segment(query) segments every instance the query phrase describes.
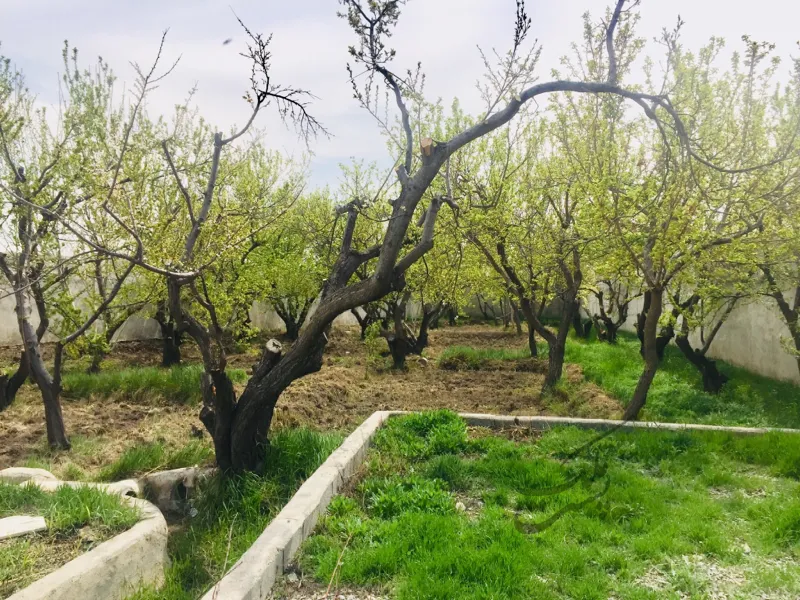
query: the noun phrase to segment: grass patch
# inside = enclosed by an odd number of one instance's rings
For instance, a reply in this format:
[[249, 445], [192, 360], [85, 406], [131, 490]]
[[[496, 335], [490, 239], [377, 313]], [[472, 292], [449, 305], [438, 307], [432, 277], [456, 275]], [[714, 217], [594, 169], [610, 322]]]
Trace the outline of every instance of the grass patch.
[[[439, 428], [467, 430], [457, 415], [440, 412], [391, 419], [369, 454], [364, 478], [349, 495], [336, 498], [315, 533], [304, 545], [299, 560], [305, 575], [325, 586], [335, 573], [338, 585], [376, 587], [401, 600], [421, 598], [508, 599], [643, 599], [691, 597], [798, 597], [800, 590], [800, 486], [784, 457], [800, 457], [800, 436], [735, 437], [728, 434], [648, 431], [618, 432], [593, 445], [587, 453], [568, 460], [571, 451], [592, 439], [597, 433], [569, 428], [551, 430], [535, 441], [516, 441], [492, 435], [463, 439], [458, 450], [430, 451], [431, 432]], [[459, 501], [478, 509], [456, 510]]]
[[315, 432], [305, 428], [279, 430], [273, 433], [267, 459], [266, 472], [262, 475], [248, 474], [225, 478], [218, 475], [204, 483], [194, 504], [198, 515], [170, 534], [169, 550], [172, 563], [166, 574], [166, 583], [160, 590], [142, 589], [128, 600], [193, 600], [199, 597], [230, 568], [251, 545], [304, 481], [340, 444], [343, 438], [337, 434]]
[[500, 370], [509, 368], [509, 363], [513, 361], [512, 370], [541, 371], [543, 367], [541, 362], [531, 357], [530, 352], [527, 348], [519, 349], [493, 348], [474, 348], [466, 346], [450, 346], [443, 351], [438, 360], [439, 368], [450, 370]]
[[192, 441], [180, 448], [176, 449], [169, 448], [163, 443], [158, 441], [138, 444], [126, 449], [118, 459], [102, 468], [97, 477], [97, 481], [117, 481], [157, 470], [172, 469], [192, 466], [206, 462], [213, 457], [213, 452], [209, 446], [199, 441]]
[[[800, 385], [764, 377], [721, 361], [717, 361], [718, 369], [730, 378], [719, 395], [704, 393], [700, 375], [675, 346], [666, 347], [665, 355], [649, 391], [647, 402], [641, 414], [641, 419], [668, 422], [800, 428]], [[637, 336], [620, 331], [617, 344], [600, 343], [593, 335], [587, 341], [571, 335], [567, 342], [565, 362], [580, 365], [585, 378], [601, 387], [606, 393], [626, 405], [632, 396], [643, 367]], [[546, 362], [530, 358], [528, 349], [479, 349], [463, 346], [449, 346], [439, 357], [439, 368], [454, 370], [519, 370], [546, 371]], [[547, 357], [547, 345], [539, 342], [539, 356]], [[571, 394], [570, 385], [563, 384], [561, 396]], [[558, 396], [552, 399], [558, 405]]]
[[46, 532], [0, 542], [0, 597], [6, 597], [10, 595], [116, 534], [129, 528], [137, 522], [139, 515], [137, 509], [121, 503], [120, 498], [91, 487], [77, 487], [62, 486], [54, 492], [46, 492], [34, 486], [21, 486], [0, 482], [0, 518], [15, 515], [36, 515], [45, 517], [48, 528]]
[[[668, 346], [649, 393], [642, 419], [662, 421], [800, 428], [800, 386], [760, 376], [722, 361], [717, 361], [718, 369], [730, 378], [718, 396], [703, 392], [701, 376], [674, 346]], [[639, 341], [634, 335], [621, 332], [616, 345], [570, 338], [566, 350], [566, 361], [581, 365], [585, 377], [622, 402], [627, 403], [632, 396], [643, 366], [639, 351]]]
[[[135, 367], [111, 370], [98, 373], [70, 372], [64, 374], [63, 382], [64, 396], [70, 398], [87, 398], [93, 396], [106, 398], [120, 395], [139, 401], [157, 398], [179, 403], [192, 403], [201, 401], [200, 379], [203, 369], [201, 365], [183, 365], [170, 368], [146, 367]], [[243, 383], [248, 379], [244, 369], [230, 369], [226, 371], [234, 383]]]

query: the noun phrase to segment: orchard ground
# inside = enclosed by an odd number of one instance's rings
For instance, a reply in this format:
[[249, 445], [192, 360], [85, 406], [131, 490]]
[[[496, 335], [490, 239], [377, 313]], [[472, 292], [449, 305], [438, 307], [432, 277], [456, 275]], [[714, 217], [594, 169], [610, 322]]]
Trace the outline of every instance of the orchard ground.
[[[412, 357], [405, 372], [388, 370], [389, 360], [371, 358], [355, 330], [334, 330], [320, 371], [297, 381], [285, 392], [277, 408], [276, 419], [280, 427], [307, 425], [312, 429], [348, 433], [375, 410], [417, 410], [447, 408], [455, 411], [506, 414], [619, 418], [642, 367], [636, 338], [625, 336], [614, 346], [591, 340], [569, 339], [565, 379], [551, 394], [540, 394], [546, 364], [526, 357], [526, 339], [500, 327], [480, 324], [433, 329], [423, 360]], [[64, 381], [64, 417], [74, 447], [70, 452], [52, 452], [47, 448], [40, 396], [32, 385], [26, 384], [0, 421], [0, 467], [31, 466], [47, 468], [63, 479], [116, 480], [143, 472], [213, 461], [210, 439], [199, 422], [199, 354], [189, 341], [183, 345], [184, 366], [169, 370], [159, 369], [160, 345], [157, 341], [120, 343], [104, 361], [99, 374], [87, 375], [83, 359], [70, 362]], [[703, 393], [699, 376], [674, 347], [669, 349], [656, 379], [642, 418], [652, 420], [762, 426], [800, 427], [800, 387], [763, 378], [726, 364], [720, 366], [732, 379], [720, 396]], [[229, 357], [229, 371], [241, 392], [260, 349], [256, 342]], [[10, 368], [17, 359], [18, 348], [1, 349], [0, 366]]]

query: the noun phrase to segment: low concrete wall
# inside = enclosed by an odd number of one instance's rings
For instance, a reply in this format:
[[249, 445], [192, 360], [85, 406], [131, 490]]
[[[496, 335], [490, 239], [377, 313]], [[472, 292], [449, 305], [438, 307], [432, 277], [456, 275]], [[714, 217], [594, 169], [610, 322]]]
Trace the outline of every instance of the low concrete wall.
[[275, 581], [289, 564], [300, 545], [312, 532], [320, 515], [324, 513], [331, 499], [365, 458], [368, 446], [375, 433], [385, 422], [391, 413], [380, 411], [373, 414], [353, 432], [303, 484], [289, 502], [270, 523], [256, 541], [242, 556], [219, 582], [203, 596], [202, 600], [259, 600], [267, 598]]
[[126, 495], [138, 492], [138, 485], [132, 481], [125, 481], [107, 485], [78, 482], [59, 482], [50, 473], [22, 473], [20, 469], [9, 469], [7, 473], [0, 470], [0, 479], [17, 482], [24, 481], [23, 485], [35, 485], [47, 491], [54, 491], [62, 485], [80, 486], [91, 485], [121, 495], [122, 500], [138, 509], [142, 517], [133, 527], [107, 541], [11, 596], [8, 600], [123, 600], [143, 585], [160, 585], [163, 581], [165, 569], [169, 562], [167, 554], [167, 524], [161, 512], [152, 503]]

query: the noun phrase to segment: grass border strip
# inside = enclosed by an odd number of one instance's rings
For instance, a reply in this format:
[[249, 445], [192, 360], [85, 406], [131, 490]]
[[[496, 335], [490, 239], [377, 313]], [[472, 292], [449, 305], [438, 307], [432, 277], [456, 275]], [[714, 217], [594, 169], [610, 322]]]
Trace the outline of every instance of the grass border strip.
[[276, 580], [290, 563], [301, 543], [310, 536], [319, 518], [325, 511], [332, 498], [366, 458], [367, 449], [374, 435], [392, 413], [388, 411], [376, 411], [355, 430], [301, 486], [292, 498], [269, 524], [254, 543], [222, 578], [203, 596], [201, 600], [262, 600], [268, 596]]
[[[332, 498], [365, 458], [371, 440], [377, 431], [389, 418], [410, 413], [406, 411], [376, 411], [355, 430], [303, 484], [289, 502], [265, 529], [256, 541], [241, 557], [218, 583], [203, 596], [201, 600], [262, 600], [267, 598], [275, 582], [290, 563], [301, 543], [311, 535], [319, 517], [323, 514]], [[607, 430], [616, 427], [624, 429], [655, 429], [675, 431], [721, 431], [744, 435], [755, 435], [773, 432], [800, 433], [794, 429], [760, 428], [648, 422], [627, 422], [612, 420], [535, 416], [511, 416], [471, 413], [458, 413], [469, 425], [489, 427], [495, 429], [522, 427], [542, 431], [561, 426], [573, 426], [586, 429]]]
[[74, 600], [78, 598], [97, 600], [120, 600], [126, 597], [140, 585], [159, 584], [163, 581], [165, 568], [169, 561], [167, 550], [168, 531], [166, 521], [159, 509], [149, 502], [126, 494], [138, 492], [138, 487], [132, 488], [129, 480], [112, 484], [95, 484], [79, 482], [62, 482], [54, 479], [34, 477], [19, 485], [35, 485], [46, 491], [52, 492], [62, 485], [96, 487], [121, 496], [122, 501], [139, 509], [141, 518], [133, 527], [102, 543], [92, 550], [70, 561], [58, 569], [10, 596], [7, 600]]

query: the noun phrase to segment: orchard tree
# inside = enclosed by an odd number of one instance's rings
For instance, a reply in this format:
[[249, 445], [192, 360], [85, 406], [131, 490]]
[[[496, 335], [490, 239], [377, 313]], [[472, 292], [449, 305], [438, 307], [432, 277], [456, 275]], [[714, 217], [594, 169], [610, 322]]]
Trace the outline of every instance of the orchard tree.
[[[0, 187], [3, 193], [3, 217], [12, 227], [9, 252], [0, 253], [0, 267], [15, 295], [15, 311], [24, 348], [19, 372], [8, 381], [18, 384], [26, 372], [39, 388], [43, 398], [48, 442], [52, 448], [69, 449], [60, 403], [61, 381], [65, 349], [85, 337], [96, 322], [109, 310], [134, 266], [131, 262], [120, 263], [97, 250], [119, 235], [115, 227], [105, 231], [91, 230], [86, 215], [97, 215], [111, 202], [121, 198], [130, 205], [136, 205], [141, 189], [126, 183], [141, 178], [148, 165], [139, 156], [140, 139], [130, 134], [147, 90], [159, 80], [153, 69], [146, 72], [134, 65], [141, 78], [130, 108], [114, 106], [112, 94], [114, 77], [102, 59], [93, 71], [79, 69], [76, 50], [71, 52], [65, 43], [62, 99], [58, 124], [52, 129], [43, 110], [34, 110], [33, 99], [23, 85], [22, 76], [5, 65], [0, 103], [0, 149], [2, 169]], [[115, 273], [114, 279], [98, 291], [88, 313], [75, 306], [67, 312], [71, 298], [61, 298], [62, 318], [58, 326], [52, 371], [48, 369], [42, 357], [40, 342], [51, 321], [45, 290], [63, 288], [81, 265], [89, 263]], [[32, 324], [32, 295], [41, 321], [36, 329]], [[130, 171], [131, 177], [122, 177], [123, 171]]]
[[763, 67], [768, 50], [762, 45], [749, 42], [743, 57], [735, 55], [730, 72], [719, 74], [711, 67], [722, 45], [716, 39], [696, 56], [684, 51], [678, 41], [678, 29], [664, 35], [663, 42], [668, 52], [667, 69], [660, 89], [670, 89], [671, 104], [648, 107], [647, 115], [658, 117], [658, 113], [691, 115], [691, 120], [677, 120], [675, 128], [660, 127], [656, 136], [642, 121], [638, 146], [629, 148], [628, 169], [617, 172], [600, 183], [592, 196], [596, 213], [643, 279], [644, 307], [637, 320], [645, 367], [624, 415], [626, 419], [636, 418], [644, 404], [664, 348], [673, 334], [675, 321], [687, 299], [664, 314], [670, 286], [674, 287], [689, 268], [700, 276], [714, 270], [707, 268], [724, 248], [731, 249], [745, 238], [758, 234], [763, 228], [765, 210], [780, 197], [792, 180], [781, 166], [796, 151], [791, 128], [781, 124], [787, 106], [792, 105], [780, 92], [774, 94], [770, 83], [776, 63]]

